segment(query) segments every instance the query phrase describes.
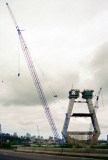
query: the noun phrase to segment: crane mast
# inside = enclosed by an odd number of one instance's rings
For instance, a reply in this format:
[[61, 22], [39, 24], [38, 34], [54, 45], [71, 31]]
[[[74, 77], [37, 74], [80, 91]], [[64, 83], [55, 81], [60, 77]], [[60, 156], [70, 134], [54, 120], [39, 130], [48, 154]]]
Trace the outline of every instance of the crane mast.
[[33, 80], [34, 84], [35, 87], [38, 93], [38, 95], [42, 104], [47, 118], [50, 125], [52, 131], [55, 138], [57, 138], [57, 140], [61, 138], [60, 137], [57, 130], [52, 116], [50, 110], [48, 106], [47, 101], [45, 97], [44, 93], [42, 89], [41, 84], [38, 77], [36, 70], [31, 57], [29, 50], [26, 44], [22, 35], [21, 31], [18, 26], [14, 16], [7, 2], [6, 4], [7, 6], [12, 19], [15, 26], [17, 30], [20, 41], [21, 47], [23, 51], [27, 64]]

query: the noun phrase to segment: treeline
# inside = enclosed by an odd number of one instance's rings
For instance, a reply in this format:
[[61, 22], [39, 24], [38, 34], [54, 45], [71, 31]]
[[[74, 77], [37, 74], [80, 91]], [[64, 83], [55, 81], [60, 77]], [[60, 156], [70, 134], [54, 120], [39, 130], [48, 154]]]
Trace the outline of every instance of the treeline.
[[16, 137], [9, 135], [4, 135], [0, 136], [0, 144], [3, 144], [8, 143], [12, 145], [23, 145], [21, 144], [26, 143], [30, 141], [30, 138], [24, 138]]

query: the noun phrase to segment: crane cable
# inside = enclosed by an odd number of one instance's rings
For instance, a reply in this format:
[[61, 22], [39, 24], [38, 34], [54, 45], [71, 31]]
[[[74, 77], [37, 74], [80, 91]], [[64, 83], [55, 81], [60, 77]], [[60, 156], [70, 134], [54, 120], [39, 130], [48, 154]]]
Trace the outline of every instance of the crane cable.
[[19, 45], [19, 36], [18, 38], [18, 77], [20, 77], [20, 58]]
[[51, 86], [48, 81], [48, 79], [43, 71], [38, 63], [36, 59], [35, 58], [36, 65], [38, 68], [43, 78], [47, 83], [47, 85], [51, 92], [53, 96], [54, 97], [58, 97], [58, 96], [55, 92]]

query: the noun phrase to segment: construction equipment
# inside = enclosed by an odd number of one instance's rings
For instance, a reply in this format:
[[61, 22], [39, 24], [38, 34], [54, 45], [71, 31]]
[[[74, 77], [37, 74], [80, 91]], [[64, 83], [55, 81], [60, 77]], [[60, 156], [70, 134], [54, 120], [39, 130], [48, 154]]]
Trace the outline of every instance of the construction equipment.
[[59, 96], [58, 95], [54, 95], [55, 98]]
[[96, 98], [95, 105], [94, 104], [95, 111], [99, 108], [98, 104], [99, 98], [102, 88], [103, 87], [101, 87], [98, 92], [98, 94]]
[[6, 4], [7, 6], [12, 19], [18, 33], [19, 38], [20, 42], [25, 58], [30, 72], [34, 83], [36, 90], [37, 88], [38, 95], [42, 104], [46, 115], [50, 125], [52, 131], [55, 138], [58, 140], [60, 139], [60, 137], [57, 130], [52, 116], [50, 110], [48, 106], [47, 101], [44, 94], [43, 90], [41, 86], [41, 84], [38, 77], [36, 70], [31, 57], [29, 50], [25, 42], [20, 29], [19, 30], [19, 26], [18, 26], [14, 16], [7, 2]]

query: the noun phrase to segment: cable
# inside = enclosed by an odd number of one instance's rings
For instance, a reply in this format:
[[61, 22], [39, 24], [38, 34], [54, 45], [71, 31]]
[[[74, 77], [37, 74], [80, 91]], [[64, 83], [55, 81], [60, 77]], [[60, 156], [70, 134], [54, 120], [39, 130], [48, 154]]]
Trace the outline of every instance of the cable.
[[20, 59], [19, 46], [19, 35], [18, 37], [18, 77], [20, 77]]

